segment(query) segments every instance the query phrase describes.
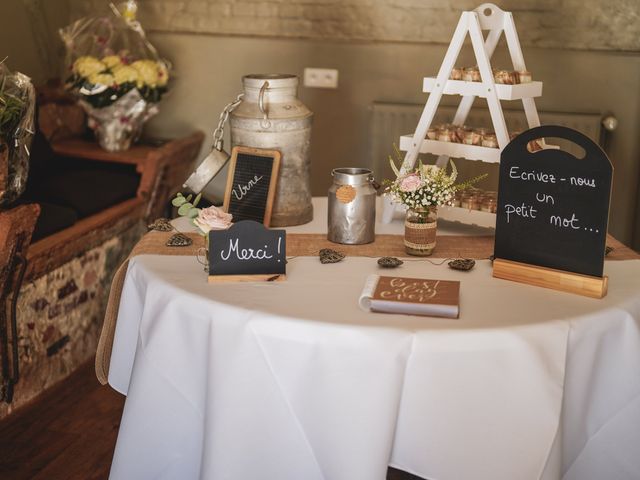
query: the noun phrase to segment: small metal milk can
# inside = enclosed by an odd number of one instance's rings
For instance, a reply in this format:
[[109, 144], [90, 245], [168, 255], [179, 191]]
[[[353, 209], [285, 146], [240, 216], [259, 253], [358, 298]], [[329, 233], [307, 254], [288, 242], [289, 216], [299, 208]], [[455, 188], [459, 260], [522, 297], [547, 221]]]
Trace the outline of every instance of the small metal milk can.
[[310, 153], [312, 118], [313, 114], [297, 97], [298, 77], [290, 74], [258, 74], [244, 76], [242, 80], [244, 92], [242, 102], [230, 113], [231, 141], [233, 146], [239, 145], [257, 148], [274, 149], [281, 151], [282, 157], [271, 219], [271, 227], [291, 226], [307, 223], [313, 219], [310, 183]]
[[328, 192], [328, 240], [336, 243], [347, 244], [364, 244], [373, 242], [375, 238], [376, 194], [376, 184], [371, 170], [362, 168], [337, 168], [332, 171], [333, 182]]

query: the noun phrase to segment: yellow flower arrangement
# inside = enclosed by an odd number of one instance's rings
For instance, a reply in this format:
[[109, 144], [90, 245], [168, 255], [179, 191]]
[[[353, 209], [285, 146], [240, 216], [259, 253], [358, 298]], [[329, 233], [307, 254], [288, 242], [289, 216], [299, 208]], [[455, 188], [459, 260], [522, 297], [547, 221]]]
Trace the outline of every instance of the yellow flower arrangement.
[[117, 55], [110, 55], [105, 57], [101, 60], [102, 62], [107, 68], [112, 70], [116, 68], [122, 64], [121, 58]]
[[101, 85], [110, 86], [114, 85], [115, 81], [114, 76], [109, 73], [94, 73], [89, 76], [88, 79], [89, 82], [95, 85]]
[[152, 60], [139, 60], [132, 63], [131, 66], [138, 71], [139, 76], [137, 86], [138, 88], [142, 88], [143, 86], [147, 86], [151, 88], [156, 88], [158, 85], [158, 63]]
[[151, 103], [157, 103], [166, 92], [169, 78], [168, 66], [162, 61], [148, 59], [138, 60], [128, 65], [124, 57], [117, 55], [109, 55], [99, 59], [94, 56], [81, 56], [73, 63], [72, 68], [73, 75], [68, 79], [68, 88], [80, 91], [85, 83], [89, 83], [95, 86], [102, 86], [106, 88], [90, 88], [90, 95], [85, 95], [85, 100], [95, 107], [100, 108], [110, 105], [135, 87], [145, 100]]
[[106, 70], [107, 68], [105, 64], [96, 58], [92, 56], [85, 56], [77, 58], [73, 65], [73, 71], [76, 75], [87, 78], [93, 74], [100, 73]]
[[121, 65], [113, 69], [113, 73], [115, 80], [116, 84], [120, 85], [126, 83], [137, 83], [139, 79], [139, 75], [137, 70], [133, 67], [124, 65]]

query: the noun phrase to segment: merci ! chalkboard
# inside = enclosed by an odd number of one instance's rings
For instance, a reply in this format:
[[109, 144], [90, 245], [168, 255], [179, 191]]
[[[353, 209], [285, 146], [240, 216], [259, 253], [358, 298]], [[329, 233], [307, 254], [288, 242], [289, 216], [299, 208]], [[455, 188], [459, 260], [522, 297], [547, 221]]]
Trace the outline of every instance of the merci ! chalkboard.
[[244, 220], [233, 224], [228, 230], [210, 230], [209, 235], [209, 282], [228, 281], [250, 281], [261, 280], [272, 281], [285, 279], [286, 269], [286, 230], [268, 230], [263, 224], [250, 220]]
[[268, 227], [270, 224], [278, 177], [281, 155], [279, 151], [236, 146], [232, 151], [224, 200], [224, 210], [233, 215], [233, 222], [248, 220], [258, 221]]
[[[525, 131], [507, 145], [501, 155], [494, 257], [558, 270], [602, 278], [606, 239], [613, 166], [602, 149], [585, 135], [566, 127], [556, 126], [542, 126]], [[565, 151], [550, 148], [531, 153], [526, 146], [532, 140], [551, 137], [572, 141], [585, 151], [584, 158], [578, 158]]]

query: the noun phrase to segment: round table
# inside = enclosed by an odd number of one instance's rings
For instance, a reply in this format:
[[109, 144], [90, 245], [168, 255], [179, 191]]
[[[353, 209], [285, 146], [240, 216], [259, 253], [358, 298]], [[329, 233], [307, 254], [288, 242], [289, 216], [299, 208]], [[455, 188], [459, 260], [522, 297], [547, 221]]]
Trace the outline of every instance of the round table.
[[[270, 479], [383, 480], [388, 464], [430, 479], [564, 479], [640, 478], [640, 267], [640, 260], [606, 262], [605, 273], [609, 275], [609, 294], [601, 301], [492, 278], [490, 261], [479, 261], [472, 272], [458, 272], [426, 261], [407, 261], [395, 275], [462, 281], [459, 320], [371, 313], [358, 308], [358, 297], [369, 273], [380, 273], [374, 258], [349, 257], [337, 264], [321, 265], [316, 257], [291, 258], [285, 282], [208, 284], [202, 267], [191, 257], [144, 255], [131, 259], [122, 295], [109, 375], [109, 385], [127, 396], [111, 472], [111, 479]], [[316, 219], [323, 204], [316, 202]]]

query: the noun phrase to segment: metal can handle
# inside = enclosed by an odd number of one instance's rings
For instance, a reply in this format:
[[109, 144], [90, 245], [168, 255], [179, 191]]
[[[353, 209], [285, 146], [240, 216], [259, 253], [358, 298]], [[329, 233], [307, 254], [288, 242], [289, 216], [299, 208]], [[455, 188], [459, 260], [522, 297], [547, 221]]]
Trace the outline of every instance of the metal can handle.
[[264, 95], [266, 91], [269, 87], [269, 82], [265, 81], [260, 90], [259, 94], [258, 105], [260, 110], [263, 115], [263, 118], [261, 124], [263, 128], [268, 128], [271, 126], [271, 122], [269, 121], [267, 108], [265, 108], [264, 99]]

